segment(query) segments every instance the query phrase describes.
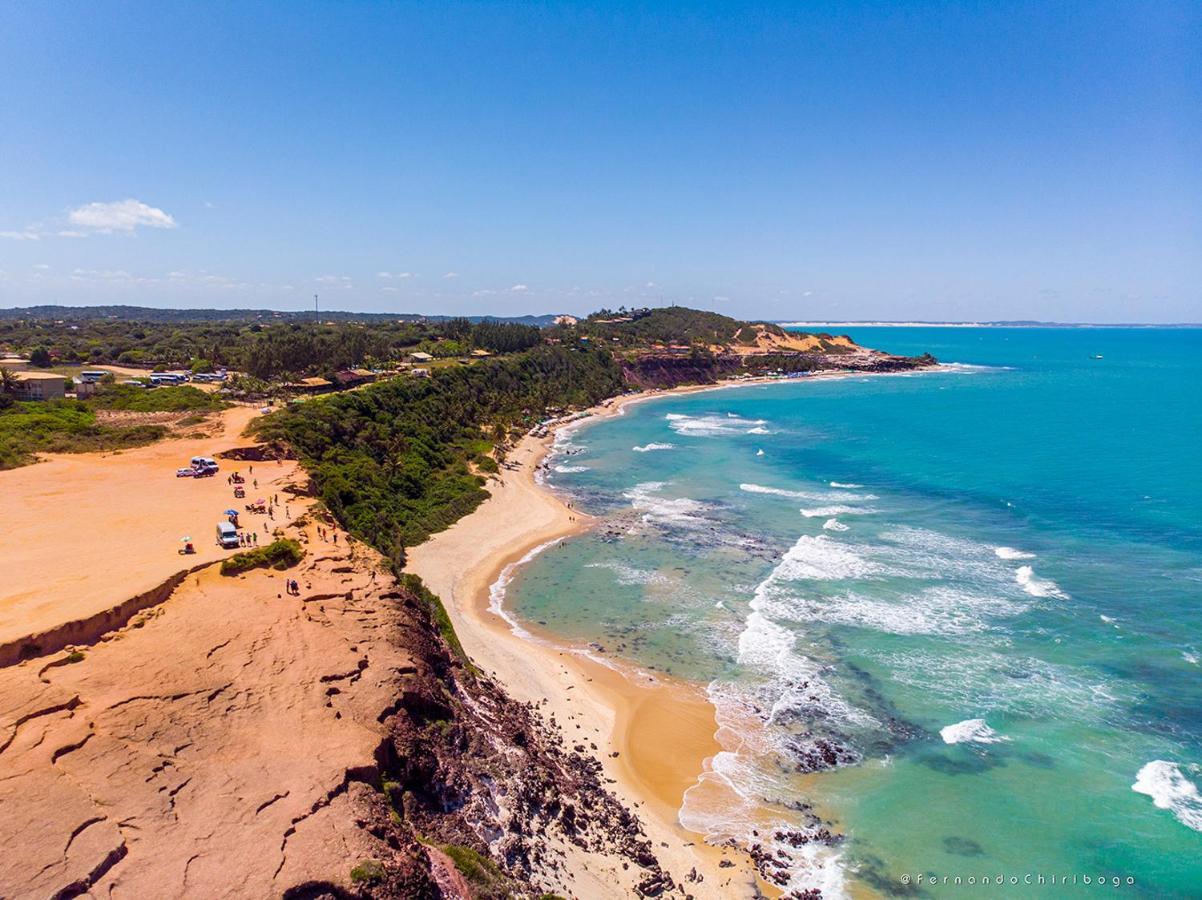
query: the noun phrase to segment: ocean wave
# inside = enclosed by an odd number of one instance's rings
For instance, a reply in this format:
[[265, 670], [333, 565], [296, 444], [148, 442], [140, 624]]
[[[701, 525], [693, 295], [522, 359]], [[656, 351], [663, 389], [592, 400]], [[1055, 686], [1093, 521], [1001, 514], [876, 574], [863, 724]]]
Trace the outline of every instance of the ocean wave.
[[824, 530], [840, 532], [849, 530], [849, 526], [841, 522], [836, 518], [832, 517], [826, 521], [823, 525]]
[[1196, 831], [1202, 831], [1202, 798], [1196, 784], [1185, 777], [1178, 764], [1162, 760], [1154, 760], [1141, 768], [1132, 787], [1133, 791], [1150, 796], [1156, 808], [1171, 811], [1179, 822]]
[[990, 744], [1011, 740], [1007, 737], [999, 734], [993, 729], [987, 725], [984, 719], [969, 719], [945, 727], [940, 730], [940, 735], [945, 743], [951, 745], [968, 742], [982, 744]]
[[665, 417], [671, 429], [682, 436], [705, 437], [751, 433], [761, 434], [769, 432], [763, 431], [749, 432], [749, 429], [760, 428], [768, 423], [764, 420], [749, 420], [733, 414], [693, 416], [679, 413], [669, 413]]
[[589, 471], [591, 467], [585, 466], [557, 465], [552, 468], [555, 472], [564, 474], [579, 473]]
[[859, 515], [876, 513], [875, 509], [863, 507], [852, 507], [844, 505], [830, 505], [813, 508], [803, 508], [799, 510], [802, 516], [808, 518], [831, 517], [842, 515]]
[[1025, 592], [1034, 597], [1064, 599], [1068, 599], [1069, 595], [1065, 592], [1053, 581], [1049, 579], [1041, 579], [1036, 576], [1031, 566], [1021, 566], [1015, 573], [1015, 579]]
[[1014, 548], [1003, 546], [995, 547], [995, 553], [998, 558], [1004, 560], [1009, 560], [1030, 559], [1035, 558], [1036, 554]]
[[804, 491], [790, 490], [749, 483], [741, 483], [739, 486], [742, 491], [749, 493], [777, 496], [793, 499], [809, 500], [818, 502], [835, 500], [844, 501], [866, 501], [880, 499], [872, 494], [858, 495], [832, 491]]
[[971, 653], [942, 654], [917, 650], [906, 651], [870, 650], [867, 655], [889, 670], [892, 681], [923, 692], [929, 700], [956, 707], [1014, 716], [1045, 716], [1049, 709], [1071, 711], [1074, 721], [1098, 721], [1107, 719], [1118, 701], [1131, 699], [1130, 692], [1122, 682], [1104, 680], [1089, 670], [1051, 663], [1035, 657], [1013, 655], [1013, 647], [996, 652], [978, 644]]
[[1199, 665], [1200, 660], [1198, 654], [1186, 651], [1182, 651], [1182, 659], [1186, 662], [1193, 665]]
[[1025, 607], [988, 593], [976, 593], [958, 588], [940, 585], [892, 598], [875, 597], [853, 591], [824, 596], [812, 593], [792, 597], [787, 604], [779, 604], [771, 611], [779, 618], [788, 618], [801, 623], [818, 621], [834, 625], [864, 628], [883, 633], [905, 635], [962, 635], [988, 631], [990, 619], [1016, 615], [1024, 611]]
[[632, 451], [642, 453], [656, 451], [676, 449], [674, 445], [670, 443], [658, 443], [653, 442], [640, 446], [631, 447]]
[[505, 566], [494, 583], [489, 587], [489, 611], [503, 619], [510, 627], [512, 634], [525, 639], [532, 639], [533, 635], [525, 629], [520, 624], [504, 607], [504, 601], [507, 590], [516, 570], [533, 559], [544, 551], [561, 542], [564, 538], [560, 537], [534, 547], [518, 560]]
[[707, 524], [709, 520], [698, 514], [710, 508], [706, 504], [687, 498], [665, 498], [657, 494], [668, 484], [664, 482], [644, 482], [623, 493], [624, 497], [630, 500], [633, 508], [643, 512], [642, 520], [646, 524], [672, 525], [690, 528], [695, 528]]
[[762, 426], [757, 426], [750, 429], [745, 433], [750, 434], [765, 435], [773, 433], [766, 428]]
[[863, 484], [853, 483], [844, 483], [833, 481], [829, 482], [830, 487], [838, 489], [859, 489], [863, 487]]

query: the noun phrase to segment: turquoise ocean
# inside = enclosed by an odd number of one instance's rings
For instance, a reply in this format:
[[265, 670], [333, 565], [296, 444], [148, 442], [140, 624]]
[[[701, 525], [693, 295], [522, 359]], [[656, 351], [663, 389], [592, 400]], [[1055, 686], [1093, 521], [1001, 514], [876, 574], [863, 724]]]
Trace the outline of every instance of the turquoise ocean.
[[[788, 381], [657, 398], [560, 436], [547, 480], [602, 521], [596, 529], [540, 553], [512, 574], [503, 602], [512, 615], [597, 653], [702, 685], [717, 707], [722, 751], [684, 801], [681, 822], [717, 841], [732, 838], [776, 853], [791, 887], [821, 887], [826, 895], [962, 895], [988, 877], [988, 894], [1019, 897], [1073, 893], [1184, 897], [1202, 894], [1202, 329], [870, 328], [849, 329], [859, 343], [900, 353], [931, 352], [950, 366], [935, 372]], [[816, 816], [842, 837], [827, 841]]]

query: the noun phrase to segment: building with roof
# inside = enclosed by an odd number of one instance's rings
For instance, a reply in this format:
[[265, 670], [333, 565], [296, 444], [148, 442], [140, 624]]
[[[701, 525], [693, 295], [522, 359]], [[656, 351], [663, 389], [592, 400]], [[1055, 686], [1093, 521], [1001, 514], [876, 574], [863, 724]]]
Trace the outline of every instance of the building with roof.
[[13, 372], [15, 379], [14, 399], [25, 401], [42, 401], [54, 399], [62, 399], [65, 395], [66, 376], [57, 373], [34, 371]]
[[430, 363], [434, 358], [431, 354], [421, 351], [414, 351], [407, 355], [407, 360], [412, 363]]

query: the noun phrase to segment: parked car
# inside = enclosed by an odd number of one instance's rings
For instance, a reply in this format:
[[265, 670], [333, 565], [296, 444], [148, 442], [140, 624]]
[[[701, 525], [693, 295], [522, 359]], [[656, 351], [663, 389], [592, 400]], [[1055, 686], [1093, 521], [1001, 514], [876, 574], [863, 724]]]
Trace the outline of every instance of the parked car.
[[195, 469], [188, 467], [190, 468], [179, 468], [176, 472], [176, 477], [194, 477], [197, 473]]

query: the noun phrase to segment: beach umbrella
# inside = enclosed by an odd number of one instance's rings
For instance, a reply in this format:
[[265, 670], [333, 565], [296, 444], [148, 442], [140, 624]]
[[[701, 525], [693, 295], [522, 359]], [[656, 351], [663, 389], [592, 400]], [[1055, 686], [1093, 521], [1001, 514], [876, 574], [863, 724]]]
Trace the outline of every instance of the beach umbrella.
[[180, 542], [182, 543], [186, 543], [191, 541], [192, 540], [190, 536], [184, 536], [180, 538]]
[[225, 515], [230, 516], [236, 516], [240, 513], [235, 509], [228, 509], [225, 511]]

